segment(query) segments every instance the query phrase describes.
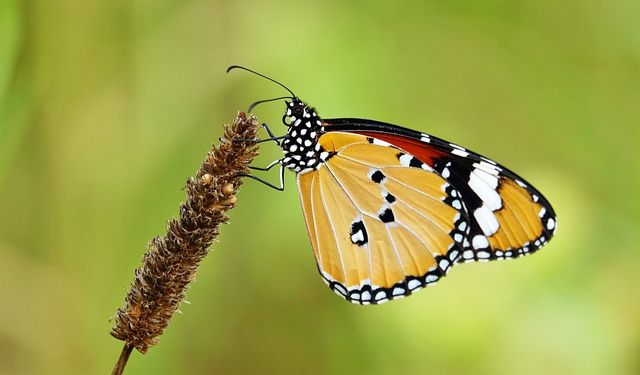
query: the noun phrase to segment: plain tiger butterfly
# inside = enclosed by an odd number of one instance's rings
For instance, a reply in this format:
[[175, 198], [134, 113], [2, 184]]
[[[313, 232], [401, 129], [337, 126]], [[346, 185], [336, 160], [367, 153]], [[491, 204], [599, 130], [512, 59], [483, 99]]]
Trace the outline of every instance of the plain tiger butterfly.
[[283, 191], [285, 167], [295, 172], [306, 225], [320, 275], [333, 291], [350, 302], [361, 304], [377, 304], [403, 297], [440, 280], [457, 263], [515, 258], [535, 252], [551, 239], [558, 225], [554, 211], [542, 194], [522, 178], [496, 162], [460, 146], [421, 132], [377, 121], [352, 118], [323, 119], [283, 84], [250, 69], [233, 65], [226, 70], [240, 68], [272, 81], [287, 90], [292, 95], [255, 102], [249, 108], [249, 112], [259, 103], [285, 99], [286, 109], [282, 121], [289, 128], [284, 136], [276, 136], [263, 124], [270, 137], [255, 142], [275, 141], [285, 155], [264, 168], [252, 168], [265, 171], [279, 165], [280, 186], [276, 186], [253, 175], [246, 176]]

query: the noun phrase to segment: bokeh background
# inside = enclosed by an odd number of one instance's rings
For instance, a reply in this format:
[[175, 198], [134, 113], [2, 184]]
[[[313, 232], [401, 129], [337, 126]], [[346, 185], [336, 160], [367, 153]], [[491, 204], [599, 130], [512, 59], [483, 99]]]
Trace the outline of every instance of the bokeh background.
[[[149, 239], [164, 232], [165, 220], [176, 215], [185, 182], [238, 109], [244, 109], [250, 102], [283, 94], [279, 87], [243, 72], [223, 73], [228, 64], [243, 64], [280, 79], [327, 117], [364, 117], [401, 124], [453, 141], [500, 161], [534, 183], [550, 199], [560, 218], [558, 235], [541, 253], [517, 261], [460, 266], [438, 285], [410, 298], [376, 307], [351, 306], [330, 292], [317, 274], [303, 222], [293, 175], [288, 173], [288, 189], [282, 194], [250, 181], [241, 188], [238, 205], [189, 291], [189, 301], [148, 355], [133, 354], [126, 372], [132, 374], [444, 374], [640, 374], [640, 197], [640, 28], [640, 1], [465, 1], [397, 3], [380, 1], [268, 2], [246, 1], [73, 1], [1, 0], [0, 13], [0, 374], [102, 374], [110, 372], [123, 344], [108, 335], [114, 310], [120, 306]], [[255, 114], [281, 132], [282, 103], [259, 106]], [[279, 156], [276, 146], [265, 145], [257, 165]]]

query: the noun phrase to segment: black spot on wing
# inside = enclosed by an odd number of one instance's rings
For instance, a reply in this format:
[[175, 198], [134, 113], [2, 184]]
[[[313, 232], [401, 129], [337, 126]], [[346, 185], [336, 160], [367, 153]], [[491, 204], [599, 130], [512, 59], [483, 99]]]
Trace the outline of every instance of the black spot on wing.
[[396, 201], [396, 197], [394, 196], [390, 193], [389, 192], [385, 192], [384, 197], [385, 201], [391, 204], [392, 203]]
[[377, 183], [381, 183], [385, 178], [385, 176], [380, 170], [376, 170], [375, 172], [370, 175], [371, 180]]
[[352, 243], [357, 244], [355, 245], [361, 246], [365, 245], [368, 241], [368, 235], [364, 224], [360, 219], [352, 223], [350, 232], [350, 236]]
[[414, 157], [412, 157], [409, 163], [410, 168], [411, 167], [422, 168], [423, 163], [421, 161]]
[[395, 218], [393, 213], [391, 209], [389, 208], [385, 208], [383, 212], [378, 216], [380, 220], [384, 223], [389, 223], [395, 221]]

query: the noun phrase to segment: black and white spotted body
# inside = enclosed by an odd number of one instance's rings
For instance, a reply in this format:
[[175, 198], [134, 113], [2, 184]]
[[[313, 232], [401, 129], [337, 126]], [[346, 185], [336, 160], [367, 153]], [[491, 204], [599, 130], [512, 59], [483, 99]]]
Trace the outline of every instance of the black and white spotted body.
[[325, 132], [322, 121], [313, 108], [309, 107], [296, 97], [291, 102], [287, 102], [287, 108], [286, 113], [283, 118], [283, 122], [289, 126], [286, 136], [282, 142], [281, 146], [284, 156], [281, 163], [286, 167], [298, 173], [304, 172], [315, 169], [331, 155], [322, 148], [318, 142], [319, 136]]

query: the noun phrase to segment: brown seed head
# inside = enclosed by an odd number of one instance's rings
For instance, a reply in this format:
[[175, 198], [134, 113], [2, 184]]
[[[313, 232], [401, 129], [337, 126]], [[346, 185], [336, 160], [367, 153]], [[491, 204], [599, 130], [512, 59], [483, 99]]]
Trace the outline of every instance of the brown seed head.
[[249, 173], [248, 166], [257, 154], [257, 147], [255, 143], [239, 141], [234, 143], [232, 139], [255, 139], [259, 127], [257, 118], [240, 112], [230, 126], [226, 126], [220, 147], [212, 146], [196, 175], [187, 181], [187, 200], [180, 205], [180, 217], [168, 222], [166, 234], [162, 237], [156, 237], [150, 241], [141, 267], [135, 270], [135, 276], [123, 306], [116, 311], [115, 324], [111, 332], [112, 336], [124, 341], [143, 353], [158, 342], [158, 338], [170, 322], [171, 318], [185, 298], [189, 282], [193, 280], [199, 263], [208, 252], [208, 248], [219, 233], [219, 225], [228, 221], [226, 212], [235, 206], [237, 200], [235, 194], [241, 183], [240, 175]]

